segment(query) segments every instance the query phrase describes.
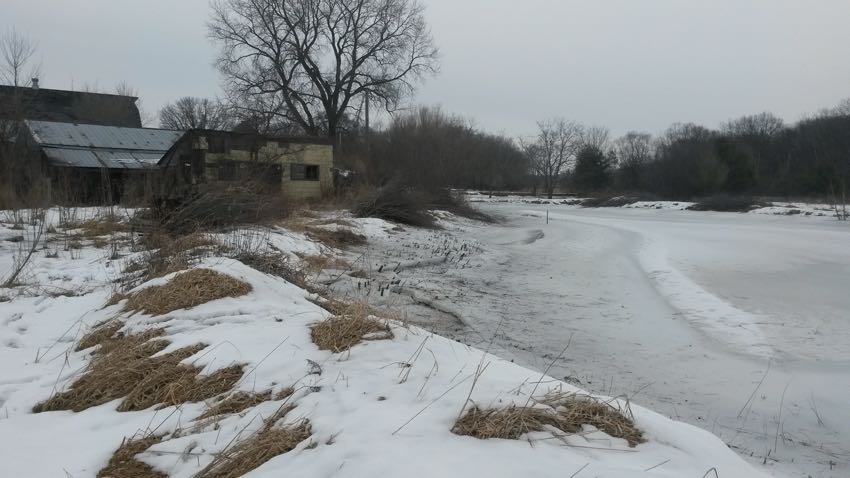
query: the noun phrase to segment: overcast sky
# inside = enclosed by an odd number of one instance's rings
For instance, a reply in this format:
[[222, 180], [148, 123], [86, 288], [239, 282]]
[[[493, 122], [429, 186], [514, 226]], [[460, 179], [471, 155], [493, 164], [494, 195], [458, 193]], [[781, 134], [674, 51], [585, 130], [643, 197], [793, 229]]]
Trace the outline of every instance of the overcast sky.
[[[850, 0], [425, 0], [427, 18], [441, 51], [441, 73], [424, 84], [412, 102], [441, 105], [444, 110], [471, 118], [482, 129], [519, 136], [533, 132], [535, 120], [556, 116], [610, 127], [616, 135], [632, 129], [658, 133], [674, 122], [693, 121], [713, 128], [728, 118], [769, 110], [791, 122], [850, 96]], [[123, 80], [139, 90], [145, 108], [152, 113], [165, 103], [181, 96], [218, 96], [220, 79], [211, 65], [217, 48], [207, 40], [208, 0], [4, 0], [0, 12], [0, 30], [13, 26], [37, 40], [44, 69], [42, 87], [64, 89], [90, 84], [109, 90]]]

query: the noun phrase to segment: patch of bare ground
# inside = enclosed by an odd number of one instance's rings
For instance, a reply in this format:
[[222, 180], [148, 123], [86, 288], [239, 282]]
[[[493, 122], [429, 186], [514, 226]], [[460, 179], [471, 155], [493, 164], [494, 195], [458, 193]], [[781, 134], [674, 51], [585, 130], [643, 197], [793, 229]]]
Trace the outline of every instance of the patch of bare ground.
[[[242, 367], [237, 365], [221, 369], [208, 375], [200, 375], [202, 368], [182, 362], [205, 348], [203, 344], [186, 347], [158, 356], [170, 343], [162, 337], [162, 329], [153, 329], [137, 334], [123, 334], [117, 331], [121, 327], [108, 323], [92, 331], [83, 338], [77, 348], [99, 345], [92, 360], [81, 376], [76, 379], [67, 390], [56, 394], [32, 408], [35, 413], [60, 410], [69, 410], [77, 412], [115, 400], [124, 398], [118, 407], [118, 411], [142, 410], [158, 404], [163, 407], [209, 399], [231, 390], [244, 373]], [[110, 330], [114, 330], [113, 335], [107, 335]]]
[[512, 406], [505, 408], [482, 409], [477, 406], [473, 407], [457, 420], [452, 430], [453, 433], [482, 439], [499, 438], [516, 440], [529, 433], [558, 430], [568, 435], [581, 433], [585, 424], [594, 427], [612, 437], [625, 439], [631, 448], [645, 441], [640, 430], [636, 428], [632, 419], [612, 403], [604, 402], [586, 396], [560, 395], [548, 397], [535, 406]]
[[281, 425], [277, 423], [296, 407], [289, 405], [283, 407], [274, 415], [265, 421], [262, 429], [250, 437], [237, 443], [231, 447], [218, 454], [214, 460], [195, 477], [198, 478], [234, 478], [239, 477], [255, 469], [275, 457], [291, 451], [300, 443], [308, 439], [311, 434], [311, 428], [307, 419], [295, 424]]
[[346, 351], [365, 340], [374, 340], [391, 339], [393, 335], [387, 321], [376, 318], [372, 313], [372, 308], [367, 304], [358, 302], [343, 306], [337, 303], [337, 315], [316, 324], [311, 328], [311, 336], [314, 343], [322, 350], [329, 350], [336, 353]]
[[161, 286], [151, 286], [129, 295], [124, 310], [142, 312], [154, 315], [162, 315], [177, 310], [191, 308], [211, 301], [228, 297], [238, 297], [248, 294], [252, 289], [251, 285], [227, 275], [208, 269], [199, 268], [178, 274], [166, 284]]
[[149, 465], [137, 459], [136, 456], [145, 451], [162, 440], [162, 436], [149, 436], [141, 439], [125, 439], [120, 446], [113, 454], [110, 458], [106, 466], [97, 473], [97, 478], [167, 478], [167, 475], [156, 470]]

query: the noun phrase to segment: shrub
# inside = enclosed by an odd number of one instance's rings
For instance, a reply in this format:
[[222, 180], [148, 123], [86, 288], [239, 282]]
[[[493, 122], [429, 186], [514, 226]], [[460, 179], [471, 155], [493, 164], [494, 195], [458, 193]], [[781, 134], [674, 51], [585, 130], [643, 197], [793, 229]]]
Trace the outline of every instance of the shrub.
[[257, 224], [267, 224], [286, 217], [290, 211], [289, 206], [282, 195], [260, 194], [246, 188], [232, 188], [221, 190], [209, 188], [177, 203], [160, 202], [151, 206], [149, 219], [159, 224], [167, 233], [177, 236], [200, 231], [217, 231], [238, 225]]
[[355, 207], [351, 210], [357, 217], [375, 217], [411, 226], [432, 228], [436, 226], [435, 218], [428, 212], [435, 209], [444, 210], [463, 217], [488, 222], [495, 221], [492, 217], [470, 206], [465, 199], [453, 194], [448, 189], [436, 189], [428, 191], [417, 190], [402, 186], [397, 183], [390, 183], [371, 191], [363, 193], [355, 200]]
[[583, 207], [591, 207], [595, 208], [610, 207], [620, 207], [635, 203], [639, 200], [637, 197], [625, 196], [602, 196], [582, 200], [580, 204]]
[[756, 208], [766, 206], [766, 204], [748, 196], [734, 196], [725, 194], [721, 194], [708, 197], [701, 200], [688, 208], [689, 210], [702, 211], [735, 212], [747, 212]]
[[358, 217], [369, 217], [378, 218], [407, 225], [418, 227], [432, 228], [436, 226], [435, 218], [428, 211], [428, 203], [422, 194], [397, 184], [392, 183], [370, 191], [361, 193], [355, 200], [355, 205], [352, 209], [352, 213]]
[[428, 201], [430, 209], [438, 209], [450, 212], [458, 216], [489, 223], [495, 222], [495, 218], [477, 209], [469, 204], [465, 196], [460, 194], [454, 194], [447, 189], [439, 189], [428, 194]]

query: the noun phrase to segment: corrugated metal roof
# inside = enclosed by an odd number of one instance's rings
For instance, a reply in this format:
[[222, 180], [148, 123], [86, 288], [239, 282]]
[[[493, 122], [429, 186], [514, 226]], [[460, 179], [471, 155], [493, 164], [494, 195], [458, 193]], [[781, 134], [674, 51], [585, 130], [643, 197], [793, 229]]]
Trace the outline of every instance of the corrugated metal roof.
[[55, 164], [59, 166], [65, 166], [87, 168], [134, 169], [143, 169], [154, 168], [165, 153], [155, 152], [113, 151], [85, 149], [68, 149], [47, 147], [42, 149], [46, 156]]
[[26, 121], [36, 142], [41, 146], [47, 157], [57, 165], [87, 168], [141, 169], [154, 167], [165, 154], [185, 133], [184, 131], [106, 126], [38, 121]]
[[37, 141], [41, 145], [130, 150], [161, 151], [166, 151], [186, 132], [182, 131], [141, 128], [130, 128], [81, 124], [35, 121], [27, 121]]

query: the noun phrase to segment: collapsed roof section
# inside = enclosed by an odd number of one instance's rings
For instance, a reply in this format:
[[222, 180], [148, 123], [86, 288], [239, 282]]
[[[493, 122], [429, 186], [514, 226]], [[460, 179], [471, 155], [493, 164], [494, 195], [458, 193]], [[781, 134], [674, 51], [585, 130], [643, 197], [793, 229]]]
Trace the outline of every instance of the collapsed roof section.
[[156, 168], [158, 163], [179, 140], [185, 135], [186, 131], [143, 128], [133, 128], [39, 121], [25, 121], [34, 139], [52, 165], [62, 167], [123, 169], [140, 170]]

